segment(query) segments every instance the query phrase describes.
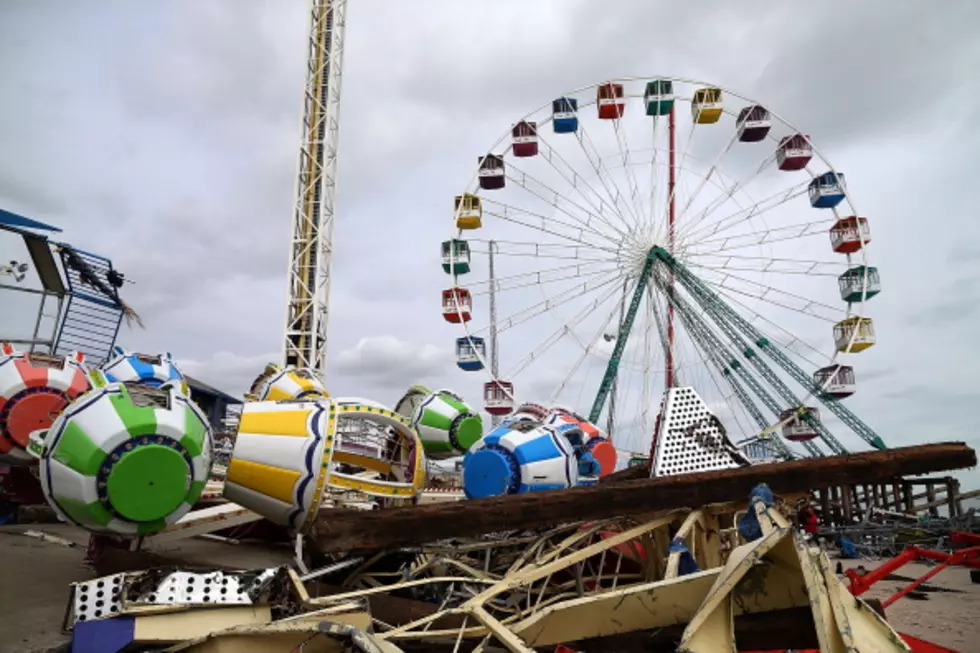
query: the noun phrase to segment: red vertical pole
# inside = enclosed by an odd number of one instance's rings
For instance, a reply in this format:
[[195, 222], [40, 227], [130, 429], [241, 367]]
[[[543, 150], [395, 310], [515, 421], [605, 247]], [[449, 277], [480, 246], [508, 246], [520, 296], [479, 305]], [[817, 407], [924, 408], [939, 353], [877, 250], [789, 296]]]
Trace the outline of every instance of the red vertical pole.
[[[674, 255], [675, 241], [675, 185], [676, 181], [675, 120], [675, 110], [672, 104], [669, 114], [669, 121], [668, 125], [669, 139], [668, 205], [668, 223], [667, 248], [671, 255]], [[674, 288], [674, 276], [672, 271], [668, 283], [667, 334], [666, 371], [665, 388], [672, 388], [675, 382], [674, 365], [674, 308], [672, 303]]]

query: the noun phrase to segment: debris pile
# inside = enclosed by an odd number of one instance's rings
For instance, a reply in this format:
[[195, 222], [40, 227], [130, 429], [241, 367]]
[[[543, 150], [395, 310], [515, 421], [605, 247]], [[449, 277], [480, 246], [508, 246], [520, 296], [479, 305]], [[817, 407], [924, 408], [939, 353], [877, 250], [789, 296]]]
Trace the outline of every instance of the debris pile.
[[909, 638], [894, 631], [880, 614], [850, 593], [851, 583], [839, 575], [816, 539], [800, 532], [792, 523], [796, 500], [808, 490], [860, 472], [873, 477], [976, 465], [976, 454], [964, 445], [952, 443], [828, 458], [801, 469], [796, 462], [671, 477], [605, 481], [590, 487], [373, 511], [321, 510], [310, 529], [296, 538], [308, 549], [294, 565], [253, 571], [160, 569], [116, 574], [73, 586], [68, 621], [79, 653], [107, 648], [84, 648], [82, 641], [106, 641], [112, 631], [140, 650], [185, 651], [262, 650], [453, 651], [714, 651], [796, 649], [872, 651], [910, 651]]

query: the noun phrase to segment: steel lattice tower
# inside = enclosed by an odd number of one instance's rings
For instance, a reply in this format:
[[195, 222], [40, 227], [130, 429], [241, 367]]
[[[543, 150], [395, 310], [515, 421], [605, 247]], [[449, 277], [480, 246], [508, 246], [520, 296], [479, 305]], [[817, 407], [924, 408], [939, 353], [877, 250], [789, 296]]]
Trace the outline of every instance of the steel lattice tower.
[[337, 149], [347, 0], [311, 0], [307, 72], [304, 90], [302, 125], [302, 144], [299, 157], [289, 264], [284, 336], [283, 361], [285, 365], [310, 368], [322, 379], [326, 370], [330, 283], [333, 248], [332, 241], [335, 212]]

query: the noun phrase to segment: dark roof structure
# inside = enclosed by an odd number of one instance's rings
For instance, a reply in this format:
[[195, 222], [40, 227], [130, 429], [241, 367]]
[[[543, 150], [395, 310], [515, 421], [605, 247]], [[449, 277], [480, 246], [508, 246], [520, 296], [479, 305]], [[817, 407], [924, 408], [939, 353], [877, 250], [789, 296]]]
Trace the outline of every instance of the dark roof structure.
[[219, 398], [224, 400], [226, 404], [235, 405], [243, 403], [243, 400], [227, 394], [201, 381], [187, 375], [185, 375], [185, 379], [191, 389], [197, 392]]

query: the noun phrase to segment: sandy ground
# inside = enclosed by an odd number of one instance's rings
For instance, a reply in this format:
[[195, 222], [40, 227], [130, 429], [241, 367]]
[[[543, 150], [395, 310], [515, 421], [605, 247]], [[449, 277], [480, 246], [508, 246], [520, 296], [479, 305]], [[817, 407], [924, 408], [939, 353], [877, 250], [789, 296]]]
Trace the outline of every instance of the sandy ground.
[[[0, 557], [5, 563], [0, 585], [0, 653], [43, 653], [68, 641], [68, 636], [60, 631], [67, 604], [69, 583], [94, 577], [93, 572], [83, 565], [87, 536], [82, 531], [65, 525], [43, 525], [0, 527]], [[895, 629], [953, 649], [962, 653], [980, 653], [980, 584], [971, 583], [968, 569], [952, 568], [943, 571], [929, 581], [930, 585], [954, 591], [942, 592], [927, 592], [925, 600], [902, 598], [886, 610], [888, 620]], [[220, 560], [222, 564], [244, 569], [267, 567], [289, 562], [289, 552], [244, 544], [234, 546], [200, 539], [160, 547], [155, 552], [179, 558], [190, 565], [207, 565], [208, 561]], [[906, 585], [910, 581], [881, 581], [864, 597], [884, 600]], [[76, 542], [78, 546], [68, 547], [24, 536], [22, 530], [38, 530]], [[930, 568], [919, 564], [909, 564], [895, 573], [916, 579]], [[869, 570], [878, 565], [877, 561], [848, 561], [845, 566], [863, 565]]]
[[[70, 637], [60, 631], [66, 611], [70, 583], [93, 578], [95, 573], [83, 564], [88, 535], [79, 529], [63, 524], [36, 524], [32, 525], [0, 527], [0, 558], [4, 563], [0, 586], [0, 653], [42, 653], [68, 641]], [[221, 565], [244, 569], [251, 569], [275, 566], [290, 561], [289, 549], [276, 550], [245, 544], [232, 545], [195, 538], [181, 543], [164, 545], [153, 549], [155, 553], [177, 557], [187, 565], [208, 566], [219, 560]], [[68, 547], [21, 535], [25, 530], [35, 530], [76, 542], [76, 547]]]
[[[927, 581], [926, 585], [952, 591], [926, 591], [924, 600], [902, 597], [885, 609], [886, 617], [894, 629], [963, 653], [980, 653], [980, 585], [971, 582], [969, 569], [960, 567], [952, 567], [943, 570]], [[932, 567], [924, 564], [910, 563], [894, 572], [894, 576], [901, 576], [912, 580], [882, 580], [875, 584], [862, 598], [886, 600], [918, 578], [928, 572]], [[844, 561], [845, 569], [862, 565], [868, 570], [875, 569], [882, 561], [870, 560]]]

